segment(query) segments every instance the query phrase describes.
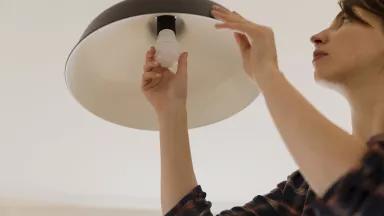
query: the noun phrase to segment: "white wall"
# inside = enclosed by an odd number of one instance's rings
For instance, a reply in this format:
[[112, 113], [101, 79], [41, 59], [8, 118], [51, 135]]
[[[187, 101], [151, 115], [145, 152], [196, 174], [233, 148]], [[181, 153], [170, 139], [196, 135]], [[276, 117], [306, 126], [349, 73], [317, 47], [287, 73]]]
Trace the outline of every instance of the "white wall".
[[[96, 117], [82, 108], [71, 96], [65, 85], [64, 68], [66, 58], [84, 30], [95, 16], [120, 0], [33, 0], [0, 0], [0, 198], [36, 199], [64, 204], [91, 204], [98, 207], [147, 208], [160, 209], [160, 161], [159, 134], [117, 126]], [[259, 97], [248, 107], [235, 115], [218, 123], [190, 131], [191, 150], [197, 179], [207, 193], [207, 199], [213, 202], [214, 208], [229, 208], [235, 203], [241, 204], [251, 200], [254, 196], [270, 191], [297, 167], [275, 127], [263, 98]], [[217, 0], [222, 4], [238, 12], [252, 21], [274, 28], [281, 70], [294, 86], [328, 118], [344, 129], [351, 131], [348, 104], [337, 94], [315, 84], [313, 67], [311, 62], [314, 49], [308, 38], [326, 27], [338, 12], [337, 0], [260, 1], [240, 0]], [[40, 211], [55, 212], [75, 211], [79, 213], [84, 210], [22, 208], [17, 210], [8, 208], [2, 212], [15, 216], [13, 212], [45, 215]], [[214, 204], [221, 201], [230, 203], [222, 207]], [[91, 211], [96, 215], [94, 208], [83, 211]]]
[[3, 216], [160, 216], [162, 211], [157, 211], [141, 209], [123, 209], [101, 208], [91, 208], [71, 206], [32, 206], [24, 205], [4, 206], [0, 205], [0, 215]]

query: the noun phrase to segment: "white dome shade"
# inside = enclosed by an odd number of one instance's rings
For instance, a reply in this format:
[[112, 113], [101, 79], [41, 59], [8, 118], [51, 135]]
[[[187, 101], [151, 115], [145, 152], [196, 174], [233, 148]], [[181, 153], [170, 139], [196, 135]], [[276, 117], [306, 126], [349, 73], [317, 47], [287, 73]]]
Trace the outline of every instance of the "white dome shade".
[[[188, 95], [187, 100], [188, 128], [194, 128], [214, 123], [232, 116], [245, 108], [259, 95], [259, 91], [253, 81], [248, 77], [243, 68], [240, 51], [235, 41], [232, 31], [223, 29], [215, 29], [214, 25], [220, 21], [210, 17], [188, 13], [165, 12], [137, 15], [115, 21], [84, 35], [69, 55], [65, 69], [65, 77], [68, 88], [76, 100], [86, 109], [102, 119], [127, 127], [146, 130], [159, 130], [155, 111], [152, 106], [147, 100], [141, 90], [143, 67], [145, 63], [145, 55], [148, 49], [156, 44], [157, 37], [153, 29], [153, 24], [157, 17], [163, 15], [171, 15], [176, 17], [176, 36], [180, 51], [188, 51]], [[171, 71], [176, 72], [177, 65], [173, 65]], [[211, 4], [211, 1], [203, 1]]]

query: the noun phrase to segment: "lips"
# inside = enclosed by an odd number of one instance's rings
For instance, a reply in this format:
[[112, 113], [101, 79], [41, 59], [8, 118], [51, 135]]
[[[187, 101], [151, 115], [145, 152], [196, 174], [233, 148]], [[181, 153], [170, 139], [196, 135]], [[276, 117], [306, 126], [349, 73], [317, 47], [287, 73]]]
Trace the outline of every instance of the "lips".
[[313, 61], [315, 61], [322, 57], [326, 56], [329, 54], [325, 52], [320, 50], [316, 50], [313, 54]]

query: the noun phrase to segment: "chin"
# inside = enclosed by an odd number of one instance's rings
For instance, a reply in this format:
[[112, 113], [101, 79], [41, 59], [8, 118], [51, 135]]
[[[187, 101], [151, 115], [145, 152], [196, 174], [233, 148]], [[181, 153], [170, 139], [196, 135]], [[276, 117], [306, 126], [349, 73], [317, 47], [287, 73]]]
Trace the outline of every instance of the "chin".
[[329, 71], [319, 70], [315, 70], [314, 77], [315, 82], [319, 85], [328, 89], [331, 89], [337, 91], [337, 92], [341, 92], [343, 84], [345, 81], [345, 76], [343, 76], [343, 73], [337, 73], [337, 71], [333, 71], [327, 70]]
[[334, 79], [333, 75], [331, 75], [333, 74], [329, 72], [331, 71], [326, 71], [323, 69], [321, 70], [317, 68], [315, 68], [314, 73], [314, 79], [316, 82], [323, 83], [330, 83], [328, 82], [332, 83]]
[[317, 81], [321, 80], [321, 75], [320, 77], [321, 72], [319, 71], [320, 70], [315, 68], [313, 75], [314, 76], [314, 80]]

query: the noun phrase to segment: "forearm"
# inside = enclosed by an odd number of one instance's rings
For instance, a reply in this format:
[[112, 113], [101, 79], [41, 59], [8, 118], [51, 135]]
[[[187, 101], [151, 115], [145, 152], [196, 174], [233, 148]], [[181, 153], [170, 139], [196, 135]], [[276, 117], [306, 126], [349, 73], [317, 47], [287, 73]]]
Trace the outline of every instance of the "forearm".
[[274, 78], [260, 82], [263, 94], [270, 113], [279, 132], [288, 149], [298, 165], [301, 171], [312, 187], [317, 193], [321, 197], [328, 187], [344, 174], [352, 167], [358, 163], [360, 158], [364, 153], [366, 149], [363, 143], [331, 122], [318, 111], [295, 89], [281, 73], [275, 73]]
[[189, 143], [187, 120], [187, 112], [185, 106], [179, 106], [181, 107], [159, 113], [158, 114], [158, 119], [160, 131], [161, 168], [161, 206], [164, 215], [175, 206], [181, 198], [197, 186], [197, 183], [193, 168]]

